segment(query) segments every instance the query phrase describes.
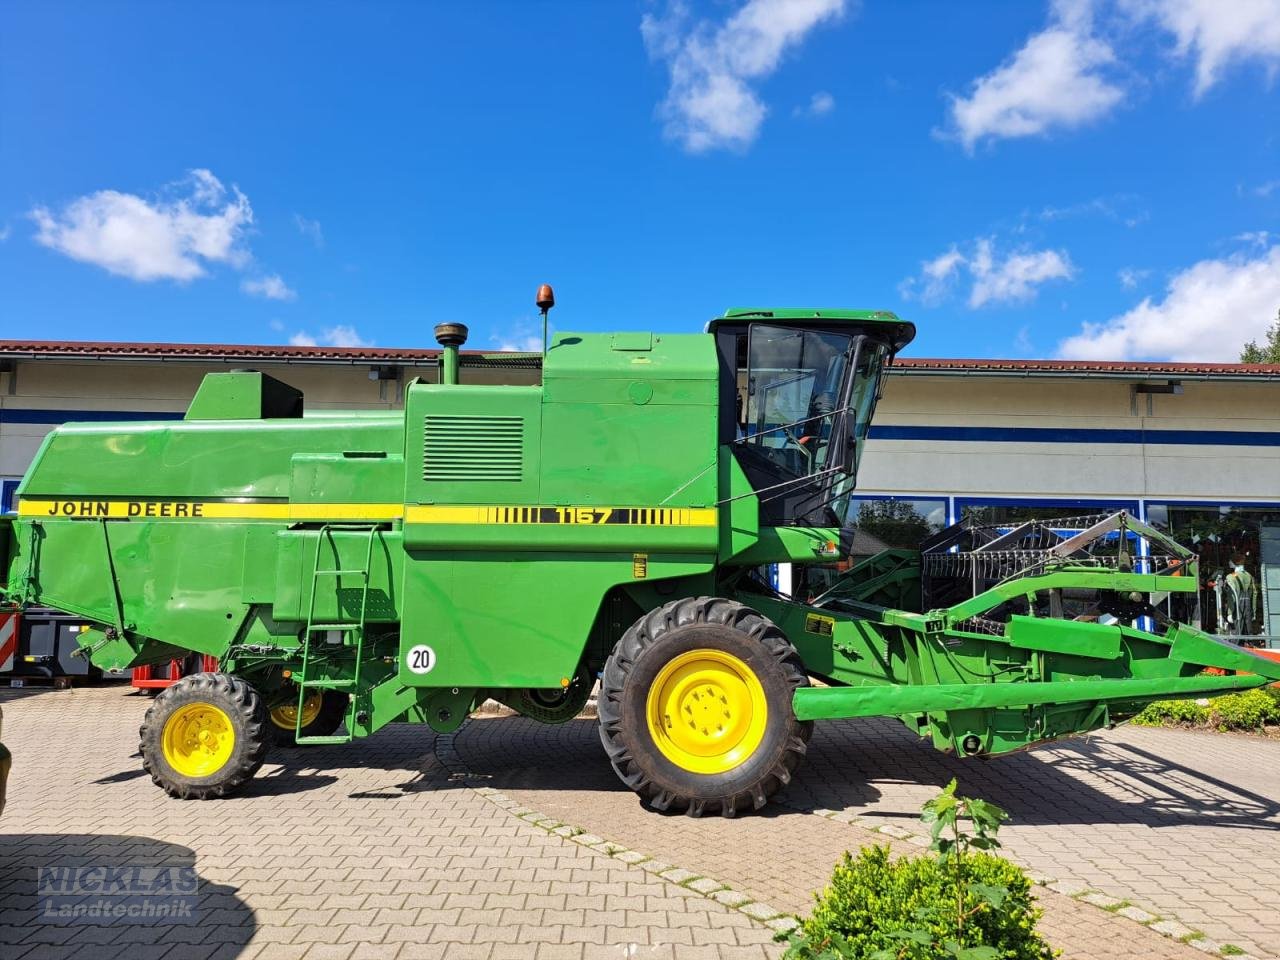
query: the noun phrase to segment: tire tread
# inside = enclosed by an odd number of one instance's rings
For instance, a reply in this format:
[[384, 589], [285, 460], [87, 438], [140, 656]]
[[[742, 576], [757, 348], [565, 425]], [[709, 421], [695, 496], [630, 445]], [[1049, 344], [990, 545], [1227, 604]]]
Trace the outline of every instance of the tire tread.
[[[264, 762], [268, 747], [267, 726], [270, 722], [262, 700], [252, 686], [242, 679], [225, 673], [197, 673], [183, 678], [163, 690], [150, 705], [139, 728], [140, 746], [144, 768], [154, 783], [173, 798], [203, 800], [226, 797], [236, 792], [254, 775]], [[179, 706], [188, 699], [199, 699], [237, 714], [243, 723], [246, 749], [233, 758], [235, 768], [213, 783], [196, 783], [168, 771], [154, 756], [163, 736], [163, 725], [171, 712], [170, 705]]]
[[666, 634], [678, 628], [698, 624], [711, 624], [728, 627], [755, 643], [782, 671], [791, 690], [810, 685], [798, 652], [777, 626], [752, 608], [727, 598], [704, 596], [675, 600], [645, 614], [624, 633], [604, 666], [598, 698], [599, 733], [604, 748], [618, 776], [651, 807], [658, 810], [683, 809], [690, 817], [719, 812], [722, 816], [733, 817], [741, 810], [760, 810], [775, 792], [792, 781], [792, 775], [806, 754], [813, 723], [797, 721], [788, 709], [789, 732], [778, 760], [754, 782], [727, 795], [709, 798], [681, 795], [653, 782], [638, 763], [622, 718], [623, 690], [640, 655]]

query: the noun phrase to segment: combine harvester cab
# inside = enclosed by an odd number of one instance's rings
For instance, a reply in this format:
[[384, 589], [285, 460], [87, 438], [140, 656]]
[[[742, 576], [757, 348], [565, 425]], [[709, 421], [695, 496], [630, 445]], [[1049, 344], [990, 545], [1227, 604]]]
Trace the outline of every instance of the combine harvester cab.
[[[816, 719], [893, 715], [959, 755], [996, 754], [1123, 720], [1155, 698], [1208, 696], [1280, 679], [1280, 666], [1195, 629], [1196, 560], [1173, 541], [1123, 514], [1090, 520], [1069, 537], [1035, 522], [1013, 529], [953, 527], [918, 552], [891, 551], [861, 563], [809, 604], [771, 590], [761, 572], [768, 564], [827, 565], [850, 554], [849, 497], [886, 370], [915, 328], [886, 311], [729, 310], [702, 334], [558, 333], [545, 354], [538, 386], [485, 386], [460, 382], [461, 324], [436, 327], [443, 350], [438, 382], [410, 381], [401, 411], [304, 412], [302, 393], [259, 372], [208, 374], [182, 422], [68, 424], [50, 433], [19, 488], [19, 517], [0, 526], [0, 606], [54, 606], [97, 624], [81, 635], [82, 652], [104, 670], [155, 664], [195, 652], [218, 660], [218, 671], [185, 677], [158, 695], [142, 726], [141, 756], [156, 783], [177, 798], [228, 796], [255, 773], [270, 747], [351, 742], [398, 721], [450, 732], [488, 697], [546, 724], [575, 718], [597, 684], [601, 744], [621, 779], [652, 807], [728, 815], [760, 807], [794, 775]], [[549, 286], [538, 292], [543, 314], [553, 304]]]

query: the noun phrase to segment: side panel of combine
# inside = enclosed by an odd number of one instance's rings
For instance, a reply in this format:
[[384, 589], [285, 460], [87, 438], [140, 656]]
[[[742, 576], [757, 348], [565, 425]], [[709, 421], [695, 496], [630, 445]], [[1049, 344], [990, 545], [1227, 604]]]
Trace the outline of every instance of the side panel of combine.
[[[64, 425], [50, 434], [20, 487], [19, 518], [13, 532], [8, 589], [25, 602], [46, 604], [104, 624], [84, 637], [100, 667], [167, 660], [175, 648], [220, 656], [245, 639], [294, 647], [310, 600], [317, 528], [328, 522], [350, 520], [395, 526], [403, 512], [403, 422], [399, 416], [373, 413], [301, 416], [301, 396], [283, 384], [258, 374], [232, 373], [207, 376], [184, 422]], [[379, 620], [395, 620], [396, 557], [384, 556], [374, 575]], [[341, 585], [327, 604], [343, 604]]]
[[615, 586], [707, 575], [713, 568], [718, 542], [716, 496], [716, 362], [709, 337], [636, 335], [586, 336], [559, 334], [547, 357], [543, 388], [483, 388], [454, 385], [412, 385], [407, 400], [403, 613], [400, 678], [409, 685], [557, 688], [574, 675], [605, 597]]

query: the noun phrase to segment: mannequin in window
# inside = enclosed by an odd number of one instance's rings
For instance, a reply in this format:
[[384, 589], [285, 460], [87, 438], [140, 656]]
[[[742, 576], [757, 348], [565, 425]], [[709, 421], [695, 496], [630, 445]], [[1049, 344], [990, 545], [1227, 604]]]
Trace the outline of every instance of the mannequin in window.
[[1233, 570], [1226, 576], [1226, 583], [1231, 600], [1235, 634], [1254, 636], [1259, 596], [1256, 581], [1244, 566], [1244, 557], [1238, 555], [1232, 559]]

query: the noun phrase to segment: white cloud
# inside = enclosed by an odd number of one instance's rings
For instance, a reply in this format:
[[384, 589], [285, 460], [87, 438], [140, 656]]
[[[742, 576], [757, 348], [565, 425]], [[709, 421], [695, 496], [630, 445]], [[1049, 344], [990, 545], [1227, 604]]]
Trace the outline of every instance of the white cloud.
[[1048, 28], [1030, 37], [1021, 49], [998, 68], [974, 81], [969, 97], [951, 96], [951, 136], [959, 140], [970, 152], [979, 141], [1040, 135], [1057, 128], [1073, 129], [1106, 115], [1123, 100], [1123, 90], [1102, 73], [1117, 60], [1110, 46], [1093, 33], [1091, 4], [1086, 0], [1055, 0]]
[[312, 220], [295, 213], [294, 218], [295, 224], [299, 232], [305, 237], [310, 238], [317, 248], [323, 248], [325, 241], [321, 225], [318, 220]]
[[1168, 284], [1164, 299], [1158, 303], [1146, 297], [1134, 308], [1103, 323], [1085, 323], [1080, 333], [1059, 343], [1059, 355], [1075, 359], [1166, 359], [1176, 361], [1236, 361], [1245, 341], [1263, 338], [1280, 304], [1280, 244], [1252, 257], [1239, 254], [1222, 259], [1204, 260], [1175, 275]]
[[1083, 217], [1099, 217], [1119, 223], [1131, 229], [1149, 219], [1149, 212], [1139, 207], [1140, 198], [1131, 194], [1118, 194], [1110, 196], [1102, 196], [1063, 207], [1045, 206], [1039, 215], [1040, 219], [1050, 221]]
[[1024, 325], [1018, 329], [1013, 344], [1013, 348], [1016, 353], [1025, 356], [1033, 355], [1037, 350], [1030, 336], [1030, 325]]
[[978, 308], [988, 303], [1019, 302], [1033, 299], [1039, 285], [1051, 280], [1073, 278], [1075, 269], [1065, 251], [1047, 250], [1010, 254], [1001, 261], [996, 261], [990, 240], [982, 239], [977, 242], [977, 251], [969, 263], [969, 268], [975, 279], [968, 301], [970, 308]]
[[960, 270], [968, 261], [954, 244], [949, 250], [930, 260], [922, 261], [919, 277], [906, 279], [899, 284], [899, 292], [904, 299], [917, 299], [926, 305], [934, 305], [944, 300], [949, 293]]
[[344, 347], [359, 347], [374, 346], [373, 341], [365, 341], [351, 325], [340, 325], [326, 329], [323, 340], [333, 346]]
[[751, 84], [775, 73], [785, 52], [799, 45], [812, 29], [841, 15], [846, 0], [749, 0], [719, 26], [703, 19], [692, 23], [686, 5], [676, 0], [662, 17], [647, 14], [642, 18], [641, 31], [650, 56], [668, 63], [671, 84], [666, 99], [659, 109], [666, 136], [680, 142], [689, 152], [698, 153], [717, 148], [746, 149], [756, 138], [768, 110]]
[[833, 95], [824, 91], [820, 91], [813, 94], [808, 104], [798, 106], [793, 113], [798, 116], [804, 115], [814, 117], [823, 116], [833, 111], [835, 107], [835, 99]]
[[1148, 269], [1140, 269], [1129, 267], [1119, 269], [1117, 276], [1122, 286], [1127, 289], [1134, 289], [1150, 275], [1151, 271]]
[[[534, 325], [525, 321], [517, 321], [510, 330], [490, 335], [489, 339], [498, 351], [507, 352], [520, 352], [541, 353], [543, 349], [543, 336], [540, 325], [535, 329]], [[547, 334], [550, 341], [550, 327]]]
[[278, 274], [270, 274], [254, 280], [246, 279], [241, 283], [242, 291], [252, 296], [281, 301], [291, 301], [297, 298], [296, 291], [289, 287]]
[[1268, 246], [1270, 240], [1273, 235], [1267, 230], [1258, 230], [1256, 231], [1249, 231], [1236, 235], [1233, 239], [1238, 242], [1250, 246], [1264, 248]]
[[306, 331], [298, 331], [290, 337], [289, 344], [296, 346], [370, 347], [375, 345], [373, 341], [364, 340], [359, 334], [354, 327], [347, 325], [339, 325], [325, 329], [318, 337]]
[[541, 336], [528, 335], [511, 339], [499, 339], [497, 350], [504, 352], [529, 352], [538, 353], [542, 352], [543, 344]]
[[0, 230], [0, 243], [7, 241], [11, 235], [11, 227], [9, 224], [5, 224]]
[[1039, 251], [1023, 250], [999, 256], [991, 238], [978, 238], [969, 245], [971, 251], [966, 254], [955, 245], [939, 256], [923, 262], [918, 276], [905, 279], [899, 286], [899, 292], [906, 299], [916, 299], [927, 305], [935, 305], [948, 297], [963, 274], [967, 274], [971, 284], [967, 300], [968, 307], [975, 309], [991, 304], [1023, 302], [1034, 298], [1040, 285], [1053, 280], [1074, 278], [1076, 270], [1066, 251], [1048, 249]]
[[1195, 58], [1195, 93], [1198, 98], [1219, 81], [1226, 68], [1236, 62], [1256, 60], [1264, 64], [1270, 75], [1280, 66], [1280, 0], [1122, 0], [1121, 5], [1137, 17], [1153, 20], [1175, 37], [1177, 55]]
[[205, 275], [207, 263], [223, 263], [242, 267], [250, 258], [243, 238], [254, 217], [248, 199], [234, 185], [230, 194], [210, 171], [197, 168], [180, 184], [172, 185], [153, 199], [107, 189], [75, 199], [56, 213], [40, 205], [29, 213], [37, 226], [37, 242], [81, 262], [97, 265], [112, 273], [141, 281], [164, 279], [187, 281]]
[[1263, 198], [1267, 198], [1280, 187], [1280, 179], [1272, 180], [1255, 187], [1252, 191], [1254, 195]]

